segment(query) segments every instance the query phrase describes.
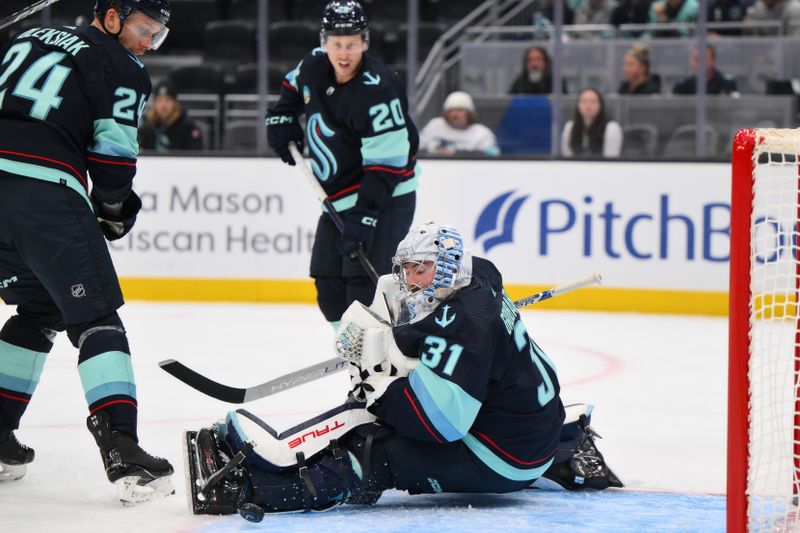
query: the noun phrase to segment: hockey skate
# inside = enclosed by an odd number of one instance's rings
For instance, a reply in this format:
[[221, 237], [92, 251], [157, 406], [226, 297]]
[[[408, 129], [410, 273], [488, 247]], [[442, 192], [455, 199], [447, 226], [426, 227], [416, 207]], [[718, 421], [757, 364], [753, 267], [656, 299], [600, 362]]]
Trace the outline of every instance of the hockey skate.
[[[217, 439], [216, 431], [211, 428], [203, 428], [199, 432], [185, 431], [183, 443], [186, 479], [186, 492], [190, 511], [194, 514], [206, 514], [219, 515], [236, 513], [240, 504], [245, 500], [247, 485], [239, 467], [239, 454], [233, 459], [221, 449]], [[240, 459], [244, 459], [245, 453]]]
[[590, 489], [595, 490], [602, 490], [610, 487], [619, 488], [623, 487], [622, 482], [606, 464], [603, 456], [597, 447], [594, 438], [602, 438], [589, 426], [589, 418], [582, 414], [577, 421], [576, 427], [578, 434], [567, 450], [559, 450], [560, 453], [565, 451], [571, 456], [568, 460], [556, 462], [534, 483], [534, 487], [552, 490], [564, 490], [577, 491]]
[[151, 501], [174, 493], [174, 488], [170, 477], [174, 469], [167, 460], [150, 455], [141, 448], [133, 437], [128, 434], [111, 430], [109, 417], [105, 412], [99, 411], [87, 418], [87, 427], [92, 434], [99, 448], [108, 479], [116, 485], [118, 497], [124, 506], [131, 506]]
[[13, 431], [0, 419], [0, 482], [5, 481], [15, 481], [22, 478], [26, 474], [27, 464], [33, 461], [35, 456], [34, 450], [20, 443], [16, 438]]

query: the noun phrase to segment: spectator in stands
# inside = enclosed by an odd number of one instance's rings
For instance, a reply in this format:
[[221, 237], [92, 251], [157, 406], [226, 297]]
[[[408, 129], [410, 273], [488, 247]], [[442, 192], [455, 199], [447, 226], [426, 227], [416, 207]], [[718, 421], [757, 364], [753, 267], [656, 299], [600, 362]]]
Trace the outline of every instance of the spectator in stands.
[[[749, 0], [708, 0], [707, 19], [708, 23], [727, 22], [741, 22], [745, 16]], [[734, 36], [741, 35], [742, 32], [740, 28], [717, 28], [709, 31], [714, 34]]]
[[167, 152], [171, 150], [203, 150], [203, 135], [199, 128], [186, 114], [177, 99], [174, 88], [169, 82], [164, 82], [155, 89], [155, 99], [139, 129], [139, 145], [143, 148], [160, 152]]
[[161, 83], [155, 91], [155, 98], [139, 129], [139, 143], [142, 148], [164, 152], [172, 150], [203, 150], [202, 132], [197, 125], [190, 120], [177, 100], [175, 91], [172, 85], [168, 83]]
[[467, 92], [457, 91], [449, 94], [444, 103], [442, 116], [430, 120], [420, 132], [420, 150], [433, 155], [453, 156], [457, 154], [471, 153], [498, 156], [500, 152], [495, 136], [491, 130], [484, 125], [477, 122], [477, 117], [473, 100]]
[[[611, 24], [612, 14], [618, 5], [617, 0], [581, 0], [574, 11], [574, 24], [579, 25], [598, 24]], [[610, 36], [609, 32], [599, 31], [588, 31], [573, 35], [577, 37], [594, 38], [602, 38], [605, 36]]]
[[[645, 24], [650, 22], [649, 13], [652, 0], [622, 0], [612, 14], [611, 20], [611, 24], [618, 26], [624, 24]], [[642, 35], [643, 31], [623, 31], [622, 36], [628, 38], [636, 38]]]
[[[711, 45], [706, 45], [706, 93], [712, 95], [738, 95], [736, 80], [726, 74], [721, 73], [715, 66], [716, 55], [715, 50]], [[684, 95], [696, 94], [697, 88], [698, 54], [697, 48], [693, 48], [690, 60], [690, 64], [693, 75], [685, 78], [679, 81], [673, 86], [673, 94]]]
[[[746, 17], [747, 21], [780, 21], [782, 24], [781, 31], [783, 35], [788, 35], [793, 36], [800, 35], [800, 0], [758, 0], [755, 4], [748, 9]], [[752, 29], [752, 33], [759, 35], [774, 35], [778, 32], [773, 28]]]
[[566, 157], [598, 157], [613, 158], [621, 156], [623, 135], [620, 125], [607, 117], [602, 96], [599, 92], [593, 89], [584, 89], [579, 95], [573, 118], [566, 123], [562, 132], [561, 141], [561, 147], [562, 155]]
[[[532, 18], [532, 22], [534, 31], [533, 36], [534, 39], [547, 39], [549, 36], [549, 31], [552, 30], [554, 23], [554, 0], [537, 0], [534, 4], [534, 13]], [[573, 23], [574, 15], [573, 4], [568, 0], [561, 0], [564, 6], [563, 13], [563, 23], [566, 25]]]
[[[552, 93], [553, 84], [551, 66], [551, 59], [546, 49], [542, 47], [536, 46], [527, 49], [522, 61], [522, 70], [513, 83], [509, 90], [509, 94], [548, 94]], [[562, 79], [562, 92], [567, 93], [566, 81]]]
[[649, 50], [647, 46], [642, 44], [635, 44], [624, 54], [623, 73], [624, 80], [619, 87], [619, 94], [636, 95], [656, 94], [660, 93], [661, 87], [660, 75], [650, 73], [650, 69]]
[[[649, 17], [651, 23], [694, 23], [697, 19], [699, 4], [698, 0], [657, 0], [652, 3], [650, 10]], [[666, 30], [662, 30], [651, 32], [652, 35], [659, 37], [689, 36], [692, 30], [688, 28], [684, 28], [671, 31]]]

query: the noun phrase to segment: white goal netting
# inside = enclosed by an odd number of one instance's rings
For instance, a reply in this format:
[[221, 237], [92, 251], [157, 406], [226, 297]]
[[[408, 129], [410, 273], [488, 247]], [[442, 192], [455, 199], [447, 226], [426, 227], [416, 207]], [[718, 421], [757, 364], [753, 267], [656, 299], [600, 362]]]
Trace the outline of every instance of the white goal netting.
[[748, 378], [750, 386], [749, 397], [747, 496], [748, 530], [753, 531], [791, 531], [800, 530], [796, 520], [798, 485], [798, 401], [797, 379], [798, 371], [798, 287], [800, 283], [797, 255], [800, 206], [800, 179], [797, 156], [800, 152], [800, 130], [757, 130], [754, 151], [753, 208], [750, 223], [750, 301]]

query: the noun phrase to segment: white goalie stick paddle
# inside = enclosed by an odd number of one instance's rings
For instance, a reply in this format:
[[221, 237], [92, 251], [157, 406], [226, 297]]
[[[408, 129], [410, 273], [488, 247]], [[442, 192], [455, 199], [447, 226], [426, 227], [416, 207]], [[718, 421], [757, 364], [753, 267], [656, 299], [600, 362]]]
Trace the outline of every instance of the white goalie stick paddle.
[[5, 18], [0, 20], [0, 30], [5, 28], [59, 1], [60, 0], [40, 0]]
[[[176, 360], [172, 359], [162, 361], [158, 364], [162, 369], [184, 383], [204, 394], [225, 402], [236, 404], [246, 403], [278, 393], [346, 369], [349, 362], [337, 357], [321, 362], [252, 387], [242, 388], [233, 387], [213, 381]], [[543, 301], [576, 289], [602, 283], [601, 275], [595, 272], [591, 275], [565, 283], [514, 302], [516, 309]]]

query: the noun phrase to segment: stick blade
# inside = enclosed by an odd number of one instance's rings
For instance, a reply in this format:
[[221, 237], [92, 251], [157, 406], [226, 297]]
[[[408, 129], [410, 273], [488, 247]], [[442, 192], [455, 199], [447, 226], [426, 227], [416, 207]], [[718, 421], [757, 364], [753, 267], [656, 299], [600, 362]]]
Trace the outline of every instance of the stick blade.
[[159, 363], [160, 368], [182, 382], [200, 392], [214, 398], [228, 403], [237, 404], [244, 403], [246, 389], [227, 386], [209, 379], [176, 360], [172, 359], [167, 359]]

